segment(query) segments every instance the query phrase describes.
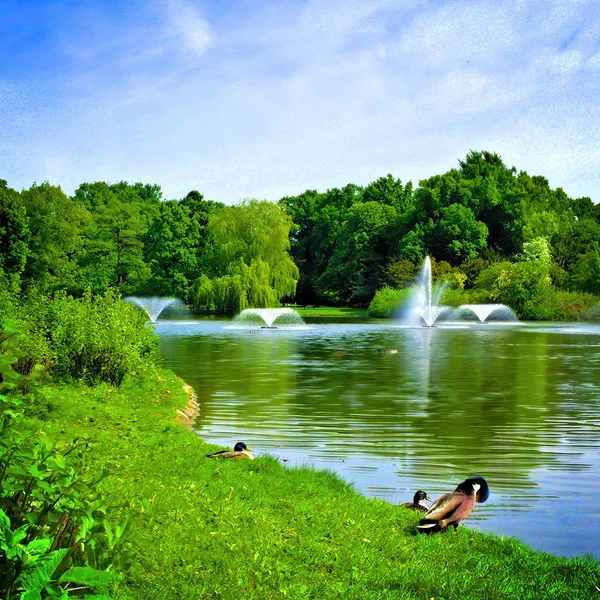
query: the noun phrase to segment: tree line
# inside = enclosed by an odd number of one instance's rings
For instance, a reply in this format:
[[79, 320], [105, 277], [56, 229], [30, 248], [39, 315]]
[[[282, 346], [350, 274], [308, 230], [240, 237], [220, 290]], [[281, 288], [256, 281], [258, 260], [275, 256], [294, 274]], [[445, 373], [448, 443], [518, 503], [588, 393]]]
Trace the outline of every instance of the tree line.
[[454, 288], [468, 290], [485, 284], [489, 291], [503, 286], [507, 278], [522, 287], [541, 281], [552, 290], [600, 295], [600, 209], [589, 197], [571, 199], [561, 188], [552, 189], [547, 179], [508, 167], [497, 154], [485, 151], [469, 153], [458, 167], [419, 182], [418, 188], [388, 174], [364, 186], [351, 184], [321, 192], [311, 190], [273, 202], [248, 200], [232, 207], [205, 198], [196, 190], [177, 200], [164, 200], [159, 185], [137, 183], [84, 183], [69, 197], [59, 187], [44, 183], [19, 192], [0, 180], [0, 282], [11, 290], [52, 292], [60, 289], [79, 297], [88, 289], [98, 293], [115, 288], [123, 294], [175, 296], [194, 304], [197, 309], [234, 313], [249, 306], [272, 306], [285, 299], [305, 304], [367, 304], [382, 287], [402, 288], [409, 285], [425, 255], [433, 256], [436, 276], [447, 280]]

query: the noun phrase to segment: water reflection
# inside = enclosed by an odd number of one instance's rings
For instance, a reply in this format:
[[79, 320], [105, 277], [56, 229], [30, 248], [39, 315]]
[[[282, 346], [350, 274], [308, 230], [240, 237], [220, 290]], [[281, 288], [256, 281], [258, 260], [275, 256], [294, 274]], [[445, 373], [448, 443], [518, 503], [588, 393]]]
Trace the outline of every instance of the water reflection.
[[314, 325], [310, 331], [265, 331], [258, 335], [223, 330], [223, 323], [206, 321], [193, 324], [158, 323], [166, 363], [197, 389], [202, 411], [196, 427], [204, 439], [227, 446], [243, 438], [257, 451], [271, 453], [292, 464], [309, 463], [337, 471], [364, 493], [398, 503], [410, 500], [415, 489], [423, 488], [433, 497], [449, 490], [473, 472], [483, 473], [491, 484], [492, 497], [470, 517], [470, 525], [489, 532], [515, 535], [535, 547], [566, 556], [591, 552], [600, 557], [600, 541], [590, 531], [594, 508], [600, 500], [597, 470], [600, 463], [600, 327], [537, 326], [513, 327], [487, 325], [469, 328], [405, 329], [390, 325], [350, 324]]

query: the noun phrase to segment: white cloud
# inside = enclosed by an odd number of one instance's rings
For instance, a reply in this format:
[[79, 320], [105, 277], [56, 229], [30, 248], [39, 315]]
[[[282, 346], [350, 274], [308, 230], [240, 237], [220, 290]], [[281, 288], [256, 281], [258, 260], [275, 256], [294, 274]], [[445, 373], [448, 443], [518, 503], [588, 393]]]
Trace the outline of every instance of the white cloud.
[[200, 13], [191, 3], [184, 0], [166, 0], [166, 4], [164, 5], [168, 28], [176, 35], [184, 52], [199, 57], [205, 53], [211, 42], [211, 29], [209, 23], [202, 17]]
[[471, 148], [497, 151], [510, 164], [547, 177], [572, 195], [589, 195], [599, 201], [600, 169], [596, 74], [592, 69], [600, 67], [593, 31], [598, 13], [593, 0], [576, 4], [546, 0], [482, 2], [463, 0], [445, 3], [419, 1], [400, 3], [391, 0], [278, 3], [224, 23], [212, 15], [210, 23], [192, 0], [160, 0], [159, 9], [138, 28], [131, 28], [125, 48], [108, 66], [74, 70], [20, 89], [18, 101], [11, 83], [0, 87], [0, 98], [12, 97], [3, 124], [20, 116], [19, 127], [0, 128], [0, 163], [9, 167], [9, 183], [18, 187], [47, 179], [61, 183], [70, 192], [82, 181], [127, 179], [160, 183], [167, 197], [181, 197], [194, 187], [213, 199], [231, 202], [250, 196], [273, 199], [309, 188], [324, 189], [352, 182], [363, 184], [389, 172], [404, 180], [417, 180], [452, 168]]

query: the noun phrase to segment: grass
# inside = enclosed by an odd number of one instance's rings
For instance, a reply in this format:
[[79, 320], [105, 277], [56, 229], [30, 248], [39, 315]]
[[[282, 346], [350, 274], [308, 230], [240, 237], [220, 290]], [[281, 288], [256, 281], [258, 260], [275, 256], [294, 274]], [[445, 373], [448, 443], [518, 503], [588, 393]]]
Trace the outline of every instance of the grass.
[[431, 537], [413, 535], [418, 513], [361, 496], [332, 473], [305, 468], [287, 468], [271, 457], [263, 456], [253, 461], [228, 462], [205, 459], [205, 455], [218, 448], [203, 443], [196, 435], [175, 422], [175, 410], [186, 404], [183, 382], [167, 371], [151, 370], [125, 380], [121, 387], [47, 386], [40, 390], [45, 400], [37, 406], [30, 424], [62, 438], [87, 437], [94, 442], [87, 461], [90, 469], [108, 468], [111, 475], [100, 484], [116, 515], [132, 512], [131, 543], [138, 554], [134, 564], [112, 591], [115, 599], [261, 599], [269, 598], [318, 599], [506, 599], [586, 599], [599, 597], [600, 568], [594, 559], [562, 559], [532, 550], [517, 541], [484, 534], [461, 527], [457, 536], [452, 532]]
[[367, 309], [336, 307], [319, 307], [311, 308], [299, 307], [294, 309], [303, 317], [315, 317], [322, 318], [320, 317], [340, 318], [344, 317], [361, 318], [368, 318]]

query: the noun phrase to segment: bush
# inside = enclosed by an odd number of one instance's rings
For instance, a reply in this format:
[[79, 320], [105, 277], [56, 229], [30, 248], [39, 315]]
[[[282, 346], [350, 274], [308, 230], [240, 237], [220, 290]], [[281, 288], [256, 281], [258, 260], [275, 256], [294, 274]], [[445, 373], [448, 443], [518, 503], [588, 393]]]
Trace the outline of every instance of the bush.
[[557, 295], [557, 307], [554, 319], [564, 321], [572, 321], [584, 318], [583, 316], [593, 307], [597, 300], [594, 295], [582, 292], [573, 292], [559, 291]]
[[24, 426], [23, 409], [25, 399], [30, 405], [33, 398], [22, 394], [23, 378], [11, 367], [19, 360], [18, 335], [10, 335], [0, 342], [0, 593], [1, 597], [40, 598], [65, 598], [95, 590], [104, 591], [113, 578], [112, 569], [117, 561], [125, 568], [127, 560], [123, 547], [126, 525], [113, 528], [106, 520], [106, 508], [94, 489], [104, 474], [80, 476], [82, 456], [79, 449], [84, 444], [76, 442], [66, 446], [59, 446], [42, 433], [32, 433]]
[[58, 377], [81, 379], [91, 384], [104, 381], [118, 386], [125, 375], [138, 369], [146, 362], [154, 360], [159, 341], [153, 332], [146, 324], [146, 315], [131, 304], [122, 302], [119, 296], [111, 291], [101, 296], [88, 293], [81, 299], [75, 299], [62, 295], [57, 296], [52, 303], [45, 326], [50, 338], [55, 357], [55, 373]]
[[589, 307], [586, 311], [582, 313], [580, 317], [582, 320], [595, 322], [598, 321], [600, 322], [600, 302], [598, 302]]
[[158, 344], [158, 338], [146, 324], [146, 316], [133, 305], [122, 301], [116, 293], [108, 292], [103, 295], [85, 294], [83, 298], [75, 299], [63, 293], [50, 297], [39, 295], [30, 299], [19, 308], [20, 319], [11, 318], [9, 311], [5, 311], [2, 328], [5, 333], [12, 331], [20, 333], [19, 344], [21, 356], [14, 369], [26, 375], [34, 364], [41, 364], [58, 379], [80, 379], [91, 385], [103, 381], [118, 386], [125, 375], [137, 370], [145, 363], [155, 361]]
[[385, 286], [377, 291], [368, 308], [368, 314], [373, 317], [378, 317], [383, 318], [393, 316], [396, 311], [408, 300], [414, 288], [400, 289], [395, 289]]
[[495, 263], [480, 273], [476, 281], [475, 290], [486, 290], [488, 297], [488, 301], [502, 303], [513, 309], [519, 318], [538, 320], [554, 320], [557, 310], [557, 292], [552, 286], [547, 266], [541, 261], [530, 261], [514, 263], [507, 262]]

